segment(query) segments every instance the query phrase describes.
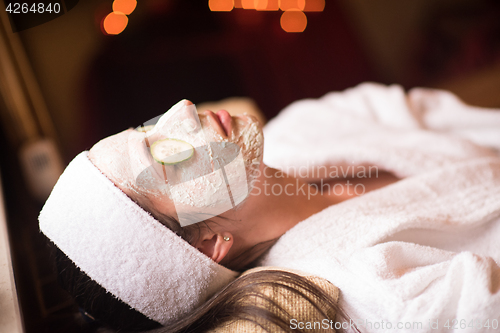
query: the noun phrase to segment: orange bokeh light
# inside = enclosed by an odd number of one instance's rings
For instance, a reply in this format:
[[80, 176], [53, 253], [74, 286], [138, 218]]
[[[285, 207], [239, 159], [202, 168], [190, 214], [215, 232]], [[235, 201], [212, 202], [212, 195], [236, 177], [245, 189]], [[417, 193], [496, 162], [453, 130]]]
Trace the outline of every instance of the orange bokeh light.
[[211, 11], [231, 11], [234, 7], [234, 0], [209, 0], [209, 7]]
[[302, 10], [305, 12], [320, 12], [324, 10], [325, 4], [325, 0], [306, 0], [305, 4], [305, 8]]
[[256, 1], [254, 0], [241, 0], [241, 4], [243, 9], [255, 9]]
[[114, 12], [120, 12], [126, 15], [130, 15], [135, 9], [137, 5], [137, 1], [135, 0], [114, 0], [112, 7]]
[[292, 9], [304, 10], [306, 4], [306, 0], [280, 0], [279, 2], [279, 6], [282, 11], [286, 11]]
[[287, 32], [303, 32], [307, 25], [307, 18], [305, 14], [301, 11], [296, 9], [291, 9], [286, 11], [281, 15], [280, 24], [283, 30]]
[[255, 0], [256, 2], [256, 8], [257, 10], [266, 11], [275, 11], [279, 10], [279, 0]]
[[128, 19], [126, 15], [120, 12], [112, 12], [105, 17], [103, 21], [103, 27], [105, 32], [110, 35], [116, 35], [122, 32], [126, 27], [128, 23]]
[[254, 8], [257, 10], [266, 10], [267, 6], [268, 0], [254, 0]]

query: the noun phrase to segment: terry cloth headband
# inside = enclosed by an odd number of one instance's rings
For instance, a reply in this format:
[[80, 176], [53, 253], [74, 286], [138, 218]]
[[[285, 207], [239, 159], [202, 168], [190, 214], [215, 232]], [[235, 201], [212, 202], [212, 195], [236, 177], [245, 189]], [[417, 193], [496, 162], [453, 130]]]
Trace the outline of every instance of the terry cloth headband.
[[135, 203], [109, 180], [88, 158], [86, 151], [79, 154], [68, 166], [59, 179], [43, 208], [39, 217], [40, 230], [53, 242], [85, 273], [114, 296], [149, 318], [165, 325], [181, 318], [197, 307], [236, 278], [238, 273], [221, 266], [196, 249], [158, 221]]

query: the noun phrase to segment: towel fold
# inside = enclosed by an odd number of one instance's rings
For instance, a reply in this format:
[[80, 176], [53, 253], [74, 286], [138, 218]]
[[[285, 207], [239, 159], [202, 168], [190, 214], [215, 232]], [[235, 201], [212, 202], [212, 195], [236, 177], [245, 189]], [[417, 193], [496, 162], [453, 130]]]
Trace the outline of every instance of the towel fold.
[[407, 96], [401, 87], [366, 83], [343, 92], [330, 93], [317, 100], [312, 99], [295, 102], [286, 108], [264, 128], [265, 145], [264, 150], [264, 163], [279, 169], [336, 165], [344, 168], [362, 165], [373, 165], [403, 178], [476, 157], [496, 156], [500, 150], [500, 111], [470, 107], [462, 103], [453, 95], [446, 92], [428, 89], [413, 89]]

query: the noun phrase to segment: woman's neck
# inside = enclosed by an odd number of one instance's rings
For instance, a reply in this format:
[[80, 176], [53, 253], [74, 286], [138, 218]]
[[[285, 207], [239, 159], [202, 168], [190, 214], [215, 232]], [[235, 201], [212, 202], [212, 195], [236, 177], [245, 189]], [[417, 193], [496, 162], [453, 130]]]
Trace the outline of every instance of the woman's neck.
[[272, 174], [272, 177], [264, 179], [261, 188], [262, 192], [259, 197], [262, 203], [272, 204], [274, 208], [274, 218], [282, 220], [282, 222], [292, 226], [331, 205], [330, 201], [322, 195], [321, 190], [318, 186], [308, 184], [301, 179], [289, 176], [278, 170], [267, 167], [267, 174]]
[[278, 238], [285, 232], [300, 222], [328, 207], [332, 204], [331, 200], [321, 194], [321, 189], [315, 186], [311, 186], [300, 179], [288, 176], [280, 171], [263, 165], [259, 177], [254, 181], [252, 190], [248, 199], [240, 212], [245, 218], [245, 224], [249, 227], [246, 236], [247, 238], [251, 237], [249, 233], [259, 234], [260, 237], [264, 236], [268, 239]]
[[[309, 185], [300, 179], [288, 176], [277, 170], [261, 164], [259, 176], [255, 180], [250, 194], [246, 201], [237, 209], [229, 211], [221, 216], [232, 222], [228, 223], [222, 222], [218, 225], [210, 226], [214, 230], [218, 228], [230, 233], [233, 238], [233, 244], [228, 254], [220, 264], [232, 265], [236, 262], [240, 263], [243, 253], [247, 263], [252, 262], [268, 249], [280, 237], [287, 231], [302, 221], [333, 204], [328, 198], [322, 195], [318, 188]], [[228, 266], [232, 268], [240, 266]]]

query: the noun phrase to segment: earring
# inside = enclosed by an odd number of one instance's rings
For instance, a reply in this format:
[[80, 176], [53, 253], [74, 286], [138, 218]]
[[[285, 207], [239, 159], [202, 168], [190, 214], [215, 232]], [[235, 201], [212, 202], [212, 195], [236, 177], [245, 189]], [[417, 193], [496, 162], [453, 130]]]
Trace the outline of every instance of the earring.
[[226, 236], [223, 237], [224, 241], [229, 241], [230, 239], [230, 237]]

